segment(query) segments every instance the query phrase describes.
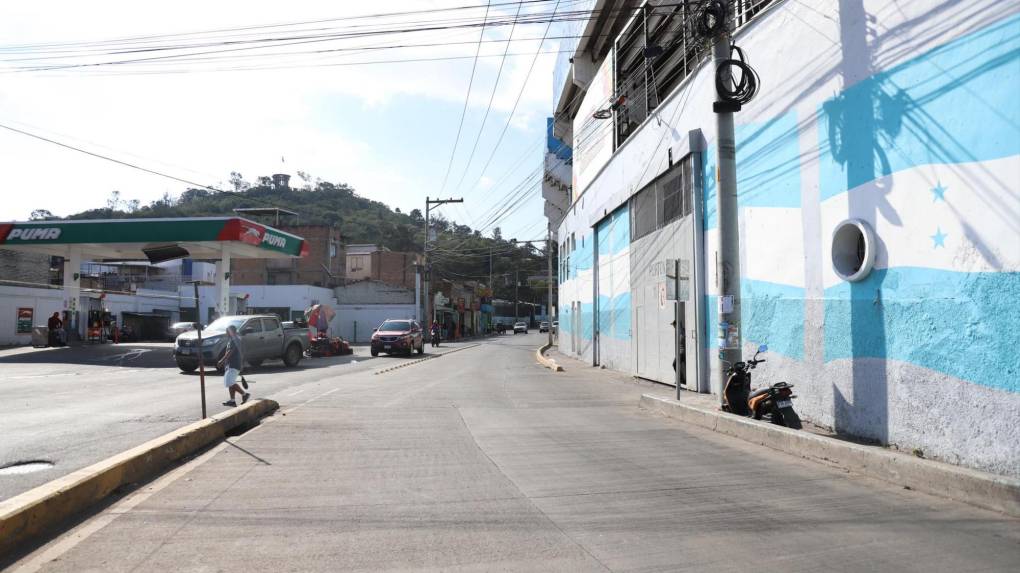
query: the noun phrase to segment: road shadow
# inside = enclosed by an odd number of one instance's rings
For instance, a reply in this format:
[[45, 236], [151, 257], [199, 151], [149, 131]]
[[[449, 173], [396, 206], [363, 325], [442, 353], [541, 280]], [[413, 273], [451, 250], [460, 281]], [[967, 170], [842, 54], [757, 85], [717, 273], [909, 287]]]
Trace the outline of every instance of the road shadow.
[[155, 344], [136, 345], [126, 344], [105, 344], [29, 349], [19, 349], [15, 352], [0, 355], [0, 365], [9, 364], [37, 365], [54, 364], [101, 366], [116, 366], [134, 368], [163, 368], [175, 365], [172, 356], [172, 344], [163, 345]]

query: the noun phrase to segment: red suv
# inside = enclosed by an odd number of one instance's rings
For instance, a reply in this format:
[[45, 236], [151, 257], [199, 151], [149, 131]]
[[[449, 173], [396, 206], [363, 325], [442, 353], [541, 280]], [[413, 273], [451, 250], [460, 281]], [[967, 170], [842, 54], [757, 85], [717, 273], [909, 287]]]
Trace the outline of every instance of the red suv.
[[395, 354], [399, 353], [409, 355], [416, 351], [420, 354], [424, 354], [424, 344], [423, 331], [417, 321], [406, 319], [390, 319], [385, 321], [374, 331], [371, 340], [371, 356], [377, 356], [381, 352], [388, 354]]

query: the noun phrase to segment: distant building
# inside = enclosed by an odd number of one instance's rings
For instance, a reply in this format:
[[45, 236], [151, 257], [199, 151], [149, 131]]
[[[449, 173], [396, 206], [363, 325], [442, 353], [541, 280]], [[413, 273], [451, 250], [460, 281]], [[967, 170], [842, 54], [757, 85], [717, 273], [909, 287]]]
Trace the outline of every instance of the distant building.
[[307, 257], [283, 260], [259, 259], [236, 259], [231, 262], [231, 283], [237, 285], [306, 285], [330, 288], [343, 284], [345, 273], [340, 232], [337, 227], [324, 225], [284, 225], [281, 230], [303, 237], [307, 241], [310, 251]]
[[392, 251], [374, 244], [356, 244], [346, 246], [346, 281], [354, 281], [370, 279], [392, 285], [399, 285], [412, 290], [415, 286], [415, 265], [421, 262], [421, 257], [418, 253]]

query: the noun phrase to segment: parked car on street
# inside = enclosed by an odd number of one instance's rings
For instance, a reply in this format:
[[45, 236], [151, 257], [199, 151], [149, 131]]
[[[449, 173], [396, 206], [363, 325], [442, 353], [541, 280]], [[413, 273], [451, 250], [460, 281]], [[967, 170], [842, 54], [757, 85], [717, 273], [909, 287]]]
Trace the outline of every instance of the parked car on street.
[[546, 321], [542, 321], [541, 323], [540, 321], [539, 329], [540, 333], [544, 333], [549, 331], [550, 327], [550, 323]]
[[404, 354], [410, 356], [415, 350], [420, 354], [424, 354], [424, 341], [423, 330], [417, 321], [406, 319], [387, 319], [372, 334], [370, 352], [373, 357], [378, 356], [380, 352], [387, 354]]
[[203, 329], [201, 350], [197, 346], [198, 333], [194, 329], [179, 335], [175, 343], [174, 357], [179, 368], [185, 372], [191, 372], [198, 368], [198, 353], [201, 352], [205, 365], [218, 368], [217, 363], [224, 353], [227, 339], [226, 330], [228, 326], [235, 326], [241, 339], [241, 346], [244, 359], [250, 366], [257, 367], [267, 360], [281, 359], [288, 368], [297, 366], [309, 344], [308, 329], [304, 328], [285, 329], [276, 315], [238, 315], [220, 317]]
[[191, 331], [196, 329], [196, 324], [193, 322], [179, 322], [171, 324], [169, 330], [170, 341], [175, 341], [179, 335], [185, 332]]
[[528, 326], [526, 322], [518, 322], [514, 324], [514, 333], [515, 335], [519, 333], [528, 334]]

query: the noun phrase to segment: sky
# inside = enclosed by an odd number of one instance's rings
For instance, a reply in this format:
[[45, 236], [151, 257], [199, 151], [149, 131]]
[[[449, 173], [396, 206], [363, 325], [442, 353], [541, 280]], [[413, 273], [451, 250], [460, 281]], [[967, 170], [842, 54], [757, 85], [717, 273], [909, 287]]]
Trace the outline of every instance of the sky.
[[[277, 172], [310, 174], [314, 178], [350, 184], [360, 195], [406, 211], [424, 206], [425, 196], [464, 197], [465, 203], [440, 208], [445, 217], [477, 228], [484, 212], [542, 164], [545, 119], [551, 111], [553, 52], [536, 55], [546, 24], [517, 25], [495, 96], [470, 169], [465, 167], [488, 105], [510, 31], [508, 26], [487, 28], [485, 32], [460, 139], [445, 187], [443, 183], [453, 150], [479, 38], [479, 28], [432, 31], [231, 53], [226, 60], [137, 62], [130, 64], [24, 71], [24, 66], [115, 61], [132, 55], [97, 55], [90, 59], [73, 59], [83, 48], [42, 45], [344, 18], [326, 23], [302, 25], [301, 30], [366, 23], [393, 26], [417, 19], [483, 18], [485, 9], [483, 0], [388, 0], [380, 2], [294, 0], [283, 2], [181, 0], [164, 4], [120, 0], [99, 2], [51, 1], [4, 3], [0, 12], [0, 123], [188, 180], [226, 189], [232, 170], [250, 180]], [[143, 204], [185, 191], [187, 185], [0, 129], [0, 167], [4, 174], [0, 221], [26, 220], [34, 209], [46, 209], [59, 216], [104, 206], [114, 190]], [[518, 212], [496, 223], [506, 236], [537, 238], [543, 235], [541, 195], [537, 192]], [[368, 51], [285, 55], [289, 52], [410, 43], [440, 43], [445, 45]], [[379, 19], [348, 20], [356, 16], [473, 5], [478, 9]], [[336, 65], [354, 62], [440, 57], [460, 59], [363, 65]], [[491, 7], [489, 19], [512, 16], [516, 5]], [[520, 102], [499, 148], [494, 147], [520, 93]], [[553, 2], [524, 5], [523, 13], [552, 10]], [[549, 38], [541, 51], [556, 52], [561, 41]], [[548, 36], [561, 35], [560, 24], [553, 24]], [[480, 171], [490, 155], [494, 158], [485, 172]]]

